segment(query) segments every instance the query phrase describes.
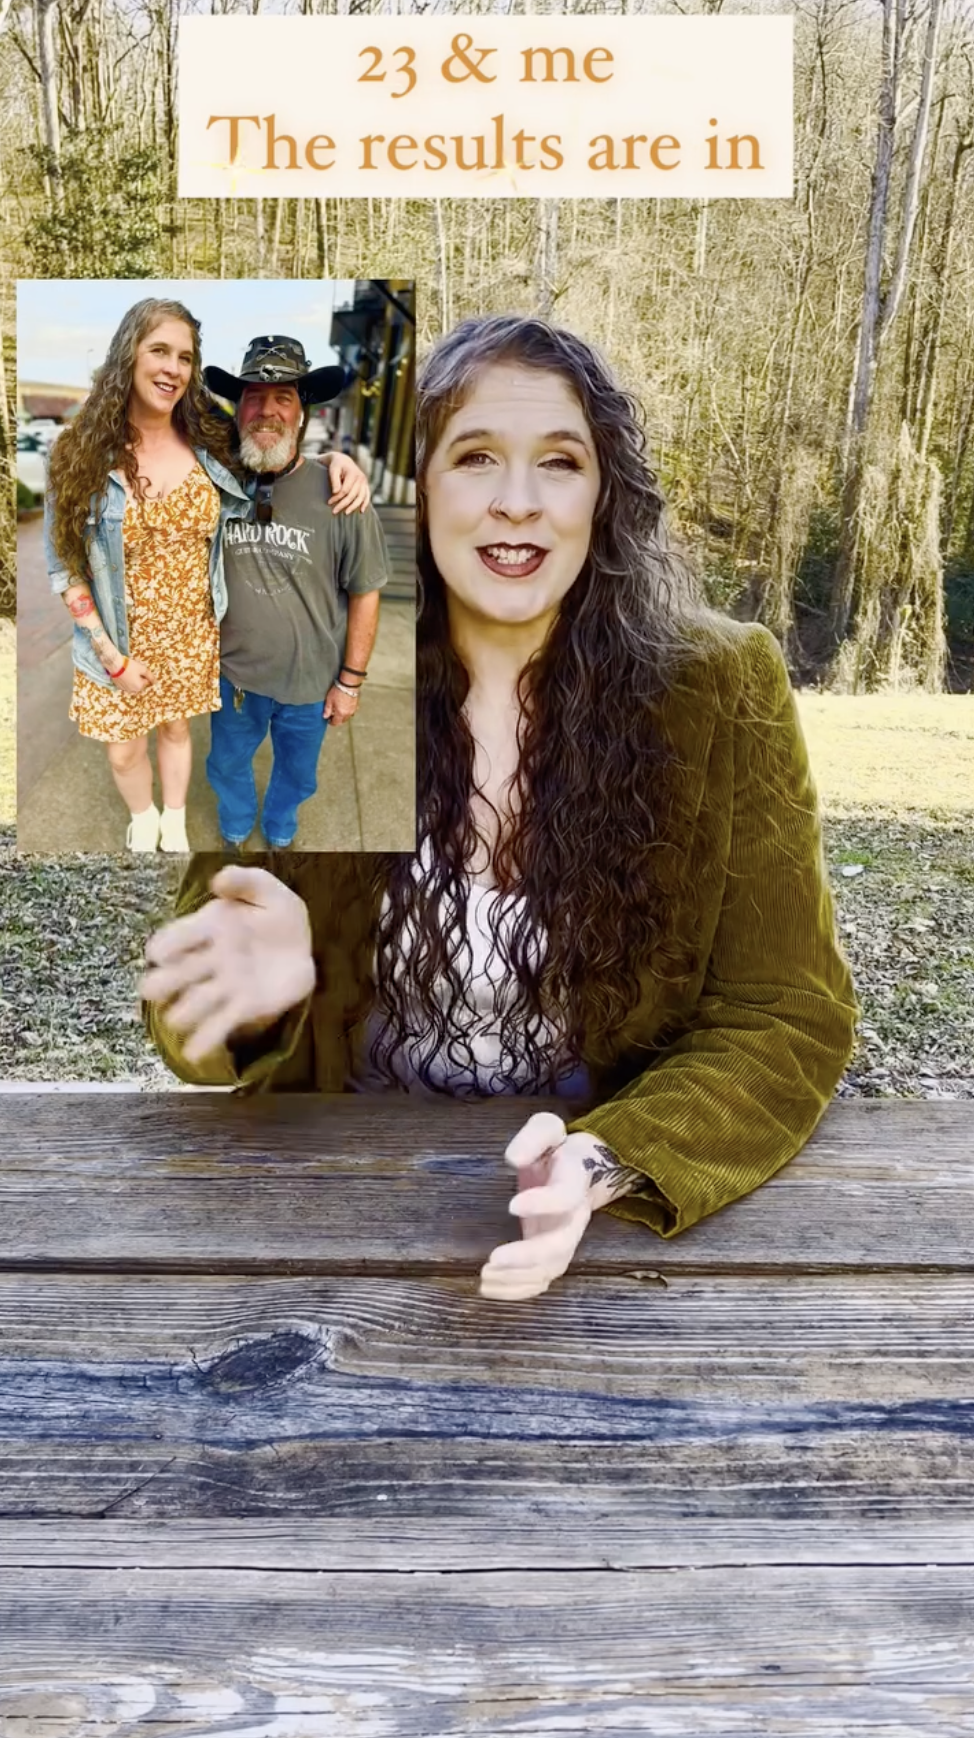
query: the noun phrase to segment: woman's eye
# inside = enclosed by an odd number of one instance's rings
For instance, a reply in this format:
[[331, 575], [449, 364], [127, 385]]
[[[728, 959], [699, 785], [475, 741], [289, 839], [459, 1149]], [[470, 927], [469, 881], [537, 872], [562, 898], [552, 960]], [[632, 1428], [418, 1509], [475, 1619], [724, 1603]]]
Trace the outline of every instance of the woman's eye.
[[543, 463], [546, 468], [570, 470], [574, 472], [579, 470], [580, 466], [577, 460], [569, 454], [563, 453], [557, 453], [549, 456]]
[[472, 451], [460, 456], [457, 461], [457, 465], [473, 468], [481, 468], [486, 464], [492, 462], [491, 455], [483, 451]]

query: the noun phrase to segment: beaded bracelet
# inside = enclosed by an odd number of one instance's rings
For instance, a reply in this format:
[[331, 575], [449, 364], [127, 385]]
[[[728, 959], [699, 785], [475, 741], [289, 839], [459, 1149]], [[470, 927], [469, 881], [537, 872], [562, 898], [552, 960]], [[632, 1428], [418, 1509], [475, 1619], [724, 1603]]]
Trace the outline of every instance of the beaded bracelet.
[[336, 679], [334, 686], [341, 692], [347, 696], [357, 698], [360, 690], [359, 687], [353, 687], [343, 684], [340, 680]]

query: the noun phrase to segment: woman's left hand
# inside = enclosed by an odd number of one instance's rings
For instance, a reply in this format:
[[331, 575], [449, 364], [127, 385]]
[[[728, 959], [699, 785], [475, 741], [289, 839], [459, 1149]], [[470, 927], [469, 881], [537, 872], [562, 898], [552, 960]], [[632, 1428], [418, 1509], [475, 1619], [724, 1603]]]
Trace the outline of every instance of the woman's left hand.
[[493, 1299], [516, 1301], [539, 1295], [567, 1270], [594, 1211], [590, 1197], [591, 1176], [583, 1160], [593, 1152], [593, 1139], [584, 1133], [568, 1134], [564, 1122], [550, 1111], [533, 1114], [507, 1147], [504, 1159], [518, 1171], [519, 1190], [511, 1202], [510, 1211], [522, 1219], [522, 1241], [497, 1246], [481, 1272], [480, 1294]]
[[356, 512], [364, 512], [370, 503], [370, 488], [367, 478], [356, 462], [346, 455], [336, 452], [329, 455], [327, 461], [330, 485], [333, 492], [329, 498], [329, 503], [334, 513], [350, 514]]

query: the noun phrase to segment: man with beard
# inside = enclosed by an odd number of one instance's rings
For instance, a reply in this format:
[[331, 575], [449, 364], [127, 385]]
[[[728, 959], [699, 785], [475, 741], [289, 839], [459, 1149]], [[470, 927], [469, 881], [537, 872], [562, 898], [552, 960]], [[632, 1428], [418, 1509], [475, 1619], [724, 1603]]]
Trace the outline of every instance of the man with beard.
[[266, 336], [251, 341], [238, 378], [215, 366], [204, 370], [209, 390], [235, 404], [241, 459], [254, 476], [254, 517], [228, 522], [223, 538], [228, 605], [221, 629], [221, 711], [212, 714], [207, 776], [217, 796], [223, 847], [237, 850], [246, 843], [259, 817], [253, 757], [270, 731], [273, 762], [260, 819], [267, 845], [287, 849], [296, 834], [299, 806], [316, 791], [318, 761], [326, 727], [347, 723], [357, 709], [377, 630], [380, 591], [388, 579], [388, 559], [380, 524], [373, 508], [351, 514], [331, 511], [325, 474], [319, 464], [305, 462], [299, 451], [312, 405], [337, 397], [346, 379], [341, 365], [311, 370], [302, 345], [292, 337]]

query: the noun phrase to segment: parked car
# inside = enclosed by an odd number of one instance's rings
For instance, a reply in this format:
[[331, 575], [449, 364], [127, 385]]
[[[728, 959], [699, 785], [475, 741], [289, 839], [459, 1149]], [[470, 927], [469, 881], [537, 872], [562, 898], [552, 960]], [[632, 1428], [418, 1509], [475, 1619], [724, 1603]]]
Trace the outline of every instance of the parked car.
[[43, 496], [46, 486], [46, 449], [37, 436], [27, 432], [17, 432], [17, 481], [36, 498]]
[[37, 439], [45, 449], [49, 449], [61, 431], [62, 425], [52, 418], [39, 418], [30, 420], [23, 431]]

